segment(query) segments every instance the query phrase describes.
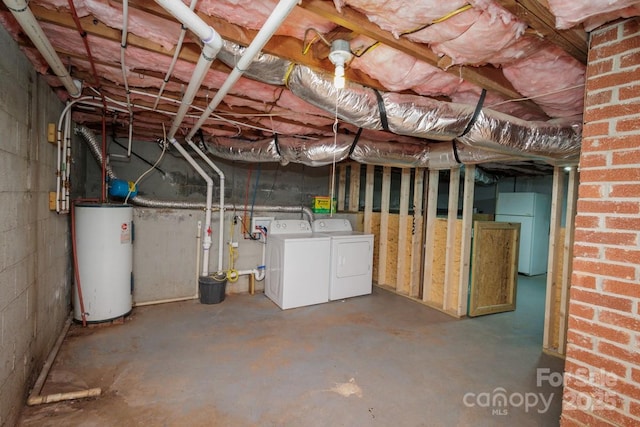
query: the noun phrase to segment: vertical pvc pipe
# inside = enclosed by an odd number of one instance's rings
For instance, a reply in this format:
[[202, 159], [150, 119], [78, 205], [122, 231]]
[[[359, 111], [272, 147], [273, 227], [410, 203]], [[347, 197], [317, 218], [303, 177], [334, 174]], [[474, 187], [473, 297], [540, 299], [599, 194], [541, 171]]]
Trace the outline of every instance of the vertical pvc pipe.
[[206, 163], [219, 175], [220, 183], [220, 191], [219, 210], [220, 214], [219, 223], [219, 236], [218, 259], [218, 272], [223, 271], [223, 259], [224, 237], [224, 203], [225, 181], [225, 175], [206, 154], [202, 152], [199, 147], [190, 140], [186, 141]]
[[184, 148], [177, 142], [175, 138], [168, 140], [182, 155], [196, 171], [207, 183], [205, 217], [203, 245], [202, 270], [202, 276], [207, 276], [209, 273], [209, 252], [212, 240], [211, 237], [211, 216], [213, 180], [205, 172], [202, 168]]

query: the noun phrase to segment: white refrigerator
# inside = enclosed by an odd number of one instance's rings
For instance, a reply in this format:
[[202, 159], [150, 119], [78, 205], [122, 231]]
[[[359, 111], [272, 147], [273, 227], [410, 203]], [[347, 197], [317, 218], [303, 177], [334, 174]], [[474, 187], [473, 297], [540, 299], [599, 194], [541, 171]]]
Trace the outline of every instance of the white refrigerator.
[[539, 275], [547, 272], [550, 222], [550, 197], [545, 194], [529, 192], [521, 192], [517, 193], [499, 193], [496, 208], [495, 221], [500, 222], [516, 222], [521, 224], [520, 233], [518, 272], [527, 275]]

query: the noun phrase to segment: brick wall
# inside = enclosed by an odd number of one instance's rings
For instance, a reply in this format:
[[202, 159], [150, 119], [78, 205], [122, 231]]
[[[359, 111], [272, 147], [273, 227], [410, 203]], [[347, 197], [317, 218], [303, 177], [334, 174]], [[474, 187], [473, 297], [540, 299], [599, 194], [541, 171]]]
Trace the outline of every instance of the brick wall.
[[572, 285], [570, 297], [569, 324], [562, 425], [611, 425], [640, 426], [640, 243], [640, 18], [605, 25], [591, 34], [587, 74], [583, 143], [580, 164], [580, 184], [576, 225]]

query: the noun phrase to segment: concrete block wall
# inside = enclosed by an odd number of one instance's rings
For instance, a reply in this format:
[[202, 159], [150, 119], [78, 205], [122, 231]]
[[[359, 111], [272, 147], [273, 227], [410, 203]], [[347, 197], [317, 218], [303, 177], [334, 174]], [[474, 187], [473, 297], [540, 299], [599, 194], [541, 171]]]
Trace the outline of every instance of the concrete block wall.
[[640, 130], [640, 18], [634, 18], [608, 24], [592, 32], [588, 63], [582, 152], [580, 164], [580, 184], [577, 210], [572, 281], [571, 285], [565, 381], [562, 420], [562, 426], [640, 426], [640, 273]]
[[56, 151], [54, 146], [46, 141], [47, 123], [57, 121], [63, 105], [44, 81], [36, 72], [4, 28], [0, 26], [0, 119], [0, 323], [1, 327], [0, 348], [0, 426], [14, 426], [27, 394], [56, 340], [69, 313], [69, 291], [71, 276], [69, 233], [67, 218], [48, 211], [48, 192], [55, 189]]

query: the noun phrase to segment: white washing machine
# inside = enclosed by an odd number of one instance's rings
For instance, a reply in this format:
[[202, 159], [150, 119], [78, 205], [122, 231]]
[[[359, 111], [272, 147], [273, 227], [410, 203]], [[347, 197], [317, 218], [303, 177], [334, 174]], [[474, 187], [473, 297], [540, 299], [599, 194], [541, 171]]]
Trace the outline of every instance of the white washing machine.
[[329, 218], [327, 219], [318, 219], [313, 222], [312, 227], [315, 237], [330, 236], [331, 240], [331, 262], [329, 288], [329, 301], [370, 294], [372, 290], [373, 244], [373, 235], [352, 230], [350, 222], [345, 219]]
[[320, 237], [314, 236], [308, 221], [302, 220], [276, 220], [271, 222], [267, 237], [266, 258], [265, 295], [282, 309], [287, 309], [328, 302], [329, 290], [330, 246], [330, 236]]

